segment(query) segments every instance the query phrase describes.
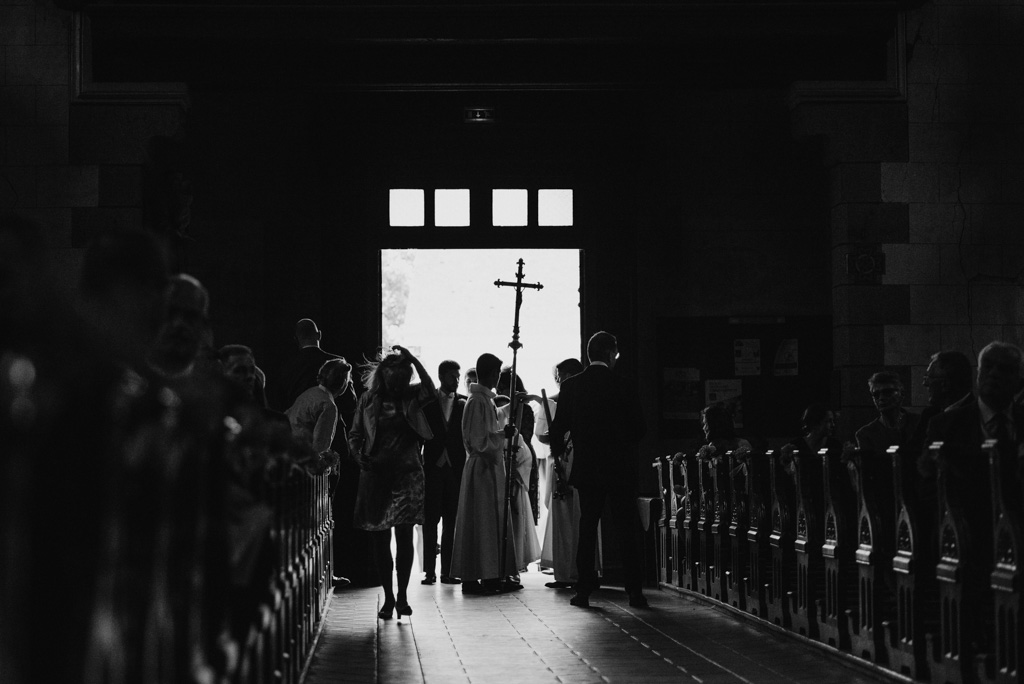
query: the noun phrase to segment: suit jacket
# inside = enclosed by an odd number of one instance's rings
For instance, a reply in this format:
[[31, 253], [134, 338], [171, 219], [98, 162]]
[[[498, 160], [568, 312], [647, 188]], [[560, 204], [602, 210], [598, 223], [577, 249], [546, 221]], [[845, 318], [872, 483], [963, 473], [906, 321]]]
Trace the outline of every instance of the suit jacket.
[[[285, 412], [305, 390], [317, 385], [318, 373], [324, 362], [340, 356], [325, 351], [318, 347], [304, 347], [288, 360], [279, 372], [276, 382], [271, 385], [271, 408]], [[357, 400], [353, 381], [346, 392], [335, 398], [341, 420], [346, 425], [351, 423]]]
[[278, 375], [277, 382], [271, 385], [272, 407], [279, 410], [284, 411], [291, 407], [297, 397], [308, 388], [316, 386], [319, 369], [327, 360], [339, 357], [314, 346], [302, 348], [285, 362]]
[[[942, 441], [967, 457], [975, 455], [980, 456], [981, 445], [987, 437], [981, 425], [981, 414], [979, 405], [977, 400], [954, 409], [933, 416], [929, 422], [926, 433], [925, 450], [933, 441]], [[1014, 428], [1018, 445], [1024, 438], [1024, 407], [1015, 404], [1012, 408]]]
[[[970, 513], [978, 513], [978, 524], [983, 524], [984, 514], [991, 515], [991, 484], [980, 447], [987, 437], [981, 425], [981, 413], [977, 400], [957, 408], [934, 416], [929, 423], [925, 445], [925, 450], [933, 441], [942, 441], [944, 445], [942, 460], [947, 473], [946, 482], [947, 495], [953, 502], [962, 506]], [[1012, 409], [1016, 443], [1004, 446], [1002, 463], [1007, 467], [1015, 468], [1018, 446], [1024, 438], [1024, 407], [1014, 405]]]
[[900, 407], [899, 412], [902, 417], [902, 424], [899, 430], [887, 428], [882, 422], [881, 417], [877, 417], [872, 421], [858, 429], [855, 434], [856, 443], [859, 449], [870, 451], [877, 456], [884, 456], [890, 446], [903, 446], [910, 442], [920, 420], [920, 415], [911, 413]]
[[461, 472], [466, 461], [466, 456], [462, 432], [462, 419], [467, 397], [463, 395], [456, 393], [453, 401], [452, 410], [448, 420], [444, 421], [439, 393], [438, 401], [430, 404], [427, 410], [434, 437], [424, 444], [423, 454], [424, 468], [435, 466], [443, 451], [447, 449], [448, 458], [455, 472], [461, 476]]
[[641, 411], [638, 394], [631, 383], [613, 373], [611, 369], [602, 365], [590, 365], [581, 373], [566, 380], [561, 385], [558, 406], [550, 431], [553, 453], [563, 451], [566, 431], [571, 434], [574, 452], [570, 484], [578, 488], [584, 488], [602, 485], [635, 489], [639, 483], [635, 447], [645, 433], [646, 427]]

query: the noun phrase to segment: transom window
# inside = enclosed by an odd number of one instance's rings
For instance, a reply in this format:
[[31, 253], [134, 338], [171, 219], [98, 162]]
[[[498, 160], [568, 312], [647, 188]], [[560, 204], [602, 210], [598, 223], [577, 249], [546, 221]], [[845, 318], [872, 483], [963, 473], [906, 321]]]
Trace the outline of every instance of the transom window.
[[[535, 207], [537, 226], [573, 226], [573, 189], [492, 189], [489, 196], [480, 197], [480, 193], [471, 194], [470, 189], [451, 189], [391, 189], [389, 195], [389, 225], [408, 227], [467, 227], [471, 225], [471, 201], [489, 201], [491, 206], [491, 225], [495, 227], [529, 226], [531, 205]], [[432, 201], [432, 221], [428, 223], [427, 192]]]

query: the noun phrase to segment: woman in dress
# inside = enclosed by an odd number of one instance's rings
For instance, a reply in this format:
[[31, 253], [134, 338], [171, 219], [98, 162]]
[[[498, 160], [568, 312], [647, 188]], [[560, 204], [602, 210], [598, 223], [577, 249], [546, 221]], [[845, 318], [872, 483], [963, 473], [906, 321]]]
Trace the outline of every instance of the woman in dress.
[[[385, 598], [377, 617], [388, 620], [396, 610], [399, 617], [413, 614], [406, 596], [414, 557], [413, 525], [424, 523], [424, 474], [420, 460], [420, 445], [433, 436], [422, 408], [437, 398], [434, 383], [420, 362], [406, 349], [397, 345], [392, 347], [394, 353], [382, 355], [379, 361], [366, 366], [362, 377], [366, 390], [359, 400], [349, 437], [350, 452], [359, 463], [361, 470], [353, 520], [355, 527], [370, 532], [375, 563]], [[390, 547], [393, 528], [396, 544], [396, 558], [392, 558]], [[397, 597], [392, 584], [392, 574], [397, 566]], [[419, 376], [419, 384], [411, 384], [413, 368]]]

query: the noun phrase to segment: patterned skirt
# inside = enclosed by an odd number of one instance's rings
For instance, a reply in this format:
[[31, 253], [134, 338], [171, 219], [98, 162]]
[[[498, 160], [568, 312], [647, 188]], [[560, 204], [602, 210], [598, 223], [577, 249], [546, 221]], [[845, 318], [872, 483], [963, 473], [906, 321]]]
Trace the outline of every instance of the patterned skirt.
[[385, 531], [402, 524], [424, 524], [424, 474], [422, 468], [399, 474], [361, 471], [352, 524], [355, 528], [370, 531]]

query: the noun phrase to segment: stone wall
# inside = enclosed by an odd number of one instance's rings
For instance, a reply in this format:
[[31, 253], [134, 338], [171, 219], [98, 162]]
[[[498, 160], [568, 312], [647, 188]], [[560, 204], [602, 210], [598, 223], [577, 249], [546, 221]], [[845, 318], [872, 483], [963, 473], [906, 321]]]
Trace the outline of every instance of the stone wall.
[[72, 216], [75, 209], [98, 206], [100, 189], [99, 168], [94, 165], [72, 162], [69, 153], [69, 107], [72, 85], [71, 13], [58, 9], [47, 0], [9, 0], [0, 6], [0, 209], [17, 211], [38, 221], [49, 228], [50, 243], [68, 260], [68, 271], [74, 271], [75, 258], [71, 250]]
[[[934, 0], [907, 10], [895, 86], [900, 95], [805, 97], [787, 112], [781, 90], [726, 87], [689, 94], [671, 89], [636, 98], [634, 120], [622, 121], [614, 161], [631, 197], [615, 201], [587, 248], [612, 266], [619, 257], [630, 259], [636, 292], [623, 294], [590, 278], [591, 305], [633, 322], [639, 343], [649, 339], [659, 316], [834, 315], [833, 352], [844, 435], [872, 417], [865, 379], [882, 367], [897, 370], [911, 388], [910, 404], [920, 407], [925, 399], [920, 383], [930, 353], [952, 347], [973, 356], [992, 338], [1024, 342], [1024, 297], [1018, 284], [1024, 265], [1024, 242], [1018, 234], [1024, 215], [1024, 9], [1016, 2]], [[322, 132], [328, 130], [330, 113], [310, 114], [317, 104], [282, 93], [250, 98], [213, 93], [195, 95], [196, 111], [187, 112], [184, 86], [144, 83], [125, 85], [90, 82], [88, 60], [77, 60], [82, 33], [72, 13], [55, 7], [52, 0], [5, 0], [0, 12], [0, 207], [22, 212], [46, 225], [53, 245], [65, 257], [70, 284], [81, 247], [98, 226], [137, 225], [148, 221], [146, 191], [153, 139], [180, 140], [197, 157], [194, 238], [179, 255], [179, 264], [215, 281], [214, 316], [220, 342], [248, 340], [276, 358], [290, 347], [281, 325], [290, 325], [296, 305], [313, 300], [313, 313], [370, 330], [374, 254], [355, 236], [366, 228], [323, 180], [323, 166], [344, 166], [348, 140], [337, 134], [337, 152], [317, 152], [323, 141], [283, 127], [292, 119]], [[644, 387], [657, 387], [659, 373], [651, 351], [639, 353], [634, 369]], [[352, 275], [331, 279], [324, 267], [331, 254], [344, 255]], [[230, 129], [240, 115], [271, 142], [259, 148], [245, 129]], [[359, 287], [354, 310], [318, 292], [345, 296]], [[608, 153], [595, 146], [577, 151], [581, 157]], [[305, 266], [313, 270], [305, 280], [293, 276]], [[583, 117], [600, 117], [599, 109], [583, 109]], [[647, 449], [669, 448], [654, 437]], [[278, 168], [259, 172], [267, 158]]]
[[1024, 301], [1019, 284], [1024, 270], [1024, 240], [1018, 234], [1024, 215], [1024, 98], [1020, 93], [1024, 9], [1015, 3], [949, 2], [939, 0], [908, 11], [905, 17], [905, 54], [901, 62], [903, 96], [886, 103], [869, 97], [860, 102], [804, 102], [794, 108], [794, 129], [798, 135], [820, 135], [825, 142], [825, 163], [831, 174], [832, 285], [835, 331], [834, 362], [840, 377], [841, 432], [848, 434], [874, 416], [865, 381], [873, 372], [884, 369], [897, 371], [908, 386], [907, 405], [922, 407], [928, 399], [921, 382], [931, 353], [944, 349], [960, 350], [974, 359], [983, 346], [996, 338], [1019, 344], [1024, 336]]
[[908, 159], [880, 165], [881, 199], [885, 204], [908, 207], [908, 233], [905, 240], [884, 241], [882, 247], [891, 266], [882, 280], [887, 290], [906, 290], [907, 318], [884, 326], [884, 364], [907, 369], [914, 387], [914, 405], [922, 405], [926, 398], [920, 386], [928, 356], [939, 349], [956, 349], [974, 357], [986, 343], [996, 338], [1020, 344], [1024, 339], [1024, 300], [1019, 280], [1024, 271], [1024, 130], [1024, 6], [1014, 2], [951, 2], [939, 0], [908, 13]]

